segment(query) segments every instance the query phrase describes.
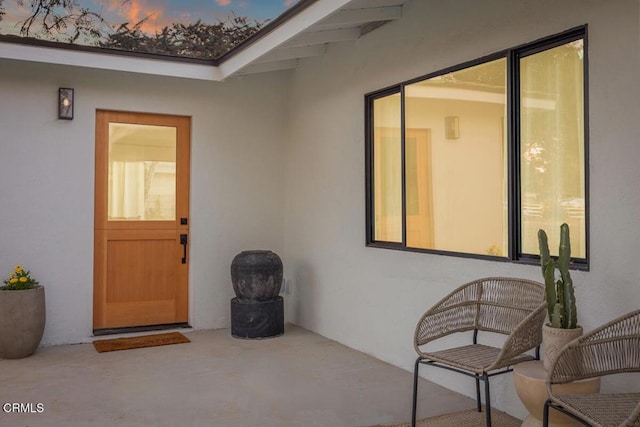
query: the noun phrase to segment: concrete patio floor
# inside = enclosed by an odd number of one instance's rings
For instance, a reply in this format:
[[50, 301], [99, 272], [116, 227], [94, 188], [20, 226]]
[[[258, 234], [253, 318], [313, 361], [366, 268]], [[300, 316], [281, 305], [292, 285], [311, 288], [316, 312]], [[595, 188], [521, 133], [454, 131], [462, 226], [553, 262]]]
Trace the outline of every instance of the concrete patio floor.
[[[410, 418], [412, 374], [299, 327], [288, 325], [284, 336], [265, 340], [240, 340], [232, 338], [228, 330], [217, 330], [184, 332], [193, 342], [186, 344], [104, 353], [97, 353], [91, 343], [40, 348], [32, 357], [18, 360], [0, 360], [0, 426], [12, 427], [71, 426], [205, 426], [246, 427], [365, 426], [374, 424], [407, 422]], [[475, 401], [422, 379], [419, 417], [427, 417], [474, 407]], [[31, 404], [29, 413], [6, 412], [7, 403]]]

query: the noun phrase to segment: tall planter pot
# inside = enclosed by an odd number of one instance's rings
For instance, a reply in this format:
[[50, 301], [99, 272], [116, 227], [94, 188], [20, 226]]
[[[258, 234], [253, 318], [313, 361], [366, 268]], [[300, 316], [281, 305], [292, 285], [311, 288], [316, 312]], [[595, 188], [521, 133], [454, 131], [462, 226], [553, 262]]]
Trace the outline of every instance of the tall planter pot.
[[562, 348], [571, 341], [583, 335], [583, 329], [580, 325], [572, 329], [555, 328], [545, 324], [543, 327], [542, 335], [543, 357], [543, 365], [546, 370], [549, 371], [553, 362], [554, 362]]
[[32, 289], [24, 290], [0, 290], [0, 358], [7, 359], [17, 359], [32, 355], [39, 345], [43, 335], [45, 324], [45, 294], [44, 287], [37, 285]]

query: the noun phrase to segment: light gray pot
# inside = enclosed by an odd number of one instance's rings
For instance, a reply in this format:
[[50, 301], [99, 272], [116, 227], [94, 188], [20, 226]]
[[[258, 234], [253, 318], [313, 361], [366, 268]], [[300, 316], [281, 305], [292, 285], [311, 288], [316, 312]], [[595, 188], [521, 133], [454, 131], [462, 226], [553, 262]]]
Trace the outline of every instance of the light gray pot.
[[29, 356], [35, 352], [43, 335], [45, 324], [45, 294], [44, 287], [37, 285], [33, 289], [23, 290], [0, 290], [0, 358], [7, 359], [16, 359]]

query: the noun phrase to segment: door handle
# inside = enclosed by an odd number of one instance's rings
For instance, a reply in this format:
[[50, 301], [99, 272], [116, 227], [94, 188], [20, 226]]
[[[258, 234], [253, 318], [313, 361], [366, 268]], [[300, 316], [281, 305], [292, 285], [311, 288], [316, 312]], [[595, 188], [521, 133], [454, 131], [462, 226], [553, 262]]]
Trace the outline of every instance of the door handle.
[[187, 260], [187, 249], [188, 239], [187, 234], [181, 234], [180, 237], [180, 244], [183, 245], [183, 256], [181, 260], [181, 264], [186, 264]]

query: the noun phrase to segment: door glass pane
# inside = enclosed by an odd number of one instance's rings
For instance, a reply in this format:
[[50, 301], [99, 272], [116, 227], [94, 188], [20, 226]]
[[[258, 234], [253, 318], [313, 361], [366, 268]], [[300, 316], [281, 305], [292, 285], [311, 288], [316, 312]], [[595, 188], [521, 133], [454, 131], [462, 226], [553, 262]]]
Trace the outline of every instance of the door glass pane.
[[521, 78], [520, 86], [521, 96], [521, 185], [522, 253], [539, 255], [537, 234], [539, 229], [544, 229], [549, 237], [549, 247], [553, 255], [557, 255], [560, 225], [565, 222], [570, 226], [572, 257], [586, 259], [585, 193], [584, 87], [583, 40], [573, 42], [525, 57], [520, 60]]
[[108, 220], [113, 221], [176, 220], [176, 160], [177, 132], [175, 127], [144, 125], [121, 123], [109, 123], [109, 168], [108, 191]]
[[507, 225], [507, 164], [505, 132], [506, 86], [506, 58], [496, 60], [416, 82], [405, 87], [405, 127], [406, 143], [405, 152], [407, 203], [406, 217], [407, 229], [406, 241], [409, 247], [506, 257], [508, 240]]

